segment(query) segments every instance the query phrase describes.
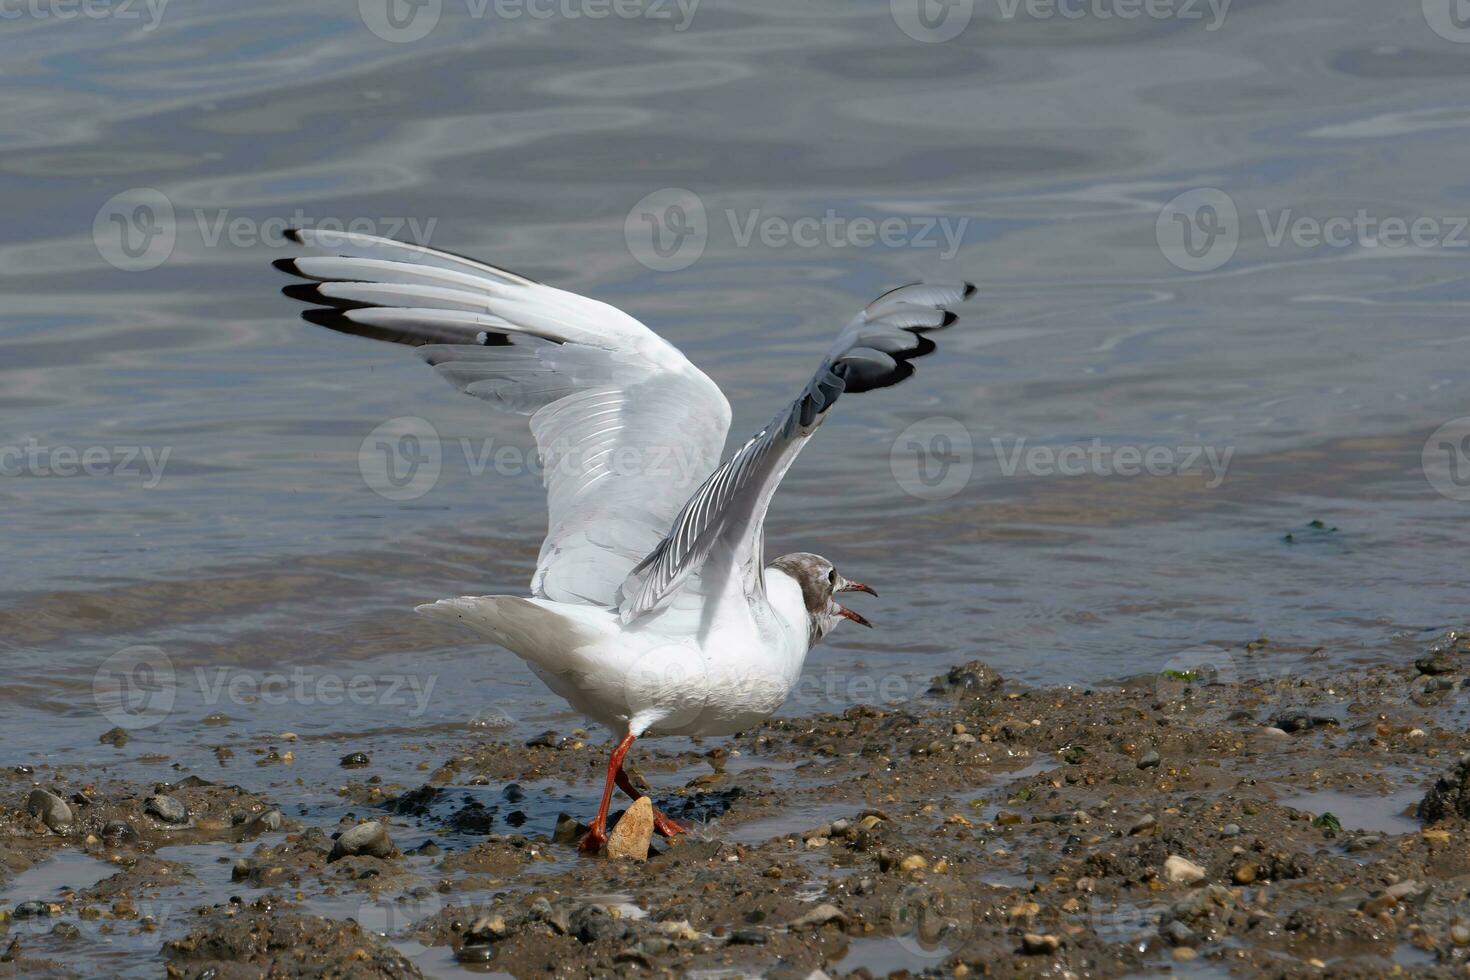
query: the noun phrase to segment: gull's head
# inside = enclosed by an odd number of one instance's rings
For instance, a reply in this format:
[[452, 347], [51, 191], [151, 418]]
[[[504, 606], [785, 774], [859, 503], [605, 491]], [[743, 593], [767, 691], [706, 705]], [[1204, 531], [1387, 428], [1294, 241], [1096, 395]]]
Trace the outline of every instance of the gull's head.
[[846, 619], [871, 629], [872, 624], [863, 616], [839, 603], [836, 598], [840, 593], [861, 592], [876, 596], [876, 592], [867, 585], [844, 577], [828, 559], [809, 553], [792, 553], [771, 561], [771, 566], [782, 571], [795, 580], [800, 587], [808, 618], [810, 639], [813, 644], [831, 630], [841, 620]]

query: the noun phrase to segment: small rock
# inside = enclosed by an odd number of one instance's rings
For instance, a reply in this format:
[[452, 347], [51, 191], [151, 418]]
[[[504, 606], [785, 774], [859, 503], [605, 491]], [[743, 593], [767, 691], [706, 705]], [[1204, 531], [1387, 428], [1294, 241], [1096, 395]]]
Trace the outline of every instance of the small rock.
[[385, 826], [377, 820], [370, 820], [350, 828], [339, 835], [328, 858], [329, 862], [349, 856], [363, 855], [386, 859], [396, 854], [396, 849]]
[[1003, 683], [1002, 677], [994, 669], [980, 661], [976, 660], [950, 669], [946, 675], [933, 678], [931, 690], [935, 693], [942, 693], [947, 691], [981, 692], [995, 689]]
[[1384, 893], [1363, 902], [1362, 909], [1365, 915], [1374, 916], [1397, 907], [1399, 901], [1392, 895]]
[[145, 813], [166, 824], [177, 825], [186, 823], [189, 818], [187, 809], [182, 802], [170, 796], [162, 794], [157, 794], [147, 798], [144, 809]]
[[1443, 651], [1433, 651], [1428, 655], [1415, 659], [1415, 666], [1421, 674], [1433, 676], [1455, 673], [1458, 667], [1454, 660]]
[[1207, 871], [1201, 866], [1178, 855], [1170, 855], [1166, 860], [1164, 866], [1164, 875], [1168, 881], [1178, 884], [1194, 884], [1204, 879]]
[[899, 865], [900, 870], [906, 872], [922, 871], [927, 869], [929, 865], [927, 859], [921, 855], [917, 854], [912, 854], [902, 859]]
[[1150, 833], [1154, 830], [1157, 824], [1156, 818], [1151, 814], [1145, 814], [1128, 827], [1128, 834], [1131, 836]]
[[1195, 945], [1197, 941], [1196, 933], [1181, 921], [1174, 920], [1165, 927], [1162, 934], [1164, 939], [1173, 947], [1182, 947]]
[[135, 844], [138, 840], [138, 834], [134, 827], [126, 821], [120, 820], [113, 820], [108, 822], [101, 828], [100, 836], [103, 843], [112, 847]]
[[797, 931], [819, 928], [827, 924], [835, 922], [839, 924], [846, 922], [847, 917], [840, 909], [829, 903], [823, 903], [789, 923], [789, 929]]
[[1450, 930], [1450, 937], [1452, 942], [1458, 946], [1465, 946], [1470, 945], [1470, 927], [1463, 923], [1455, 923]]
[[1023, 935], [1021, 951], [1027, 955], [1048, 955], [1056, 953], [1060, 949], [1061, 941], [1057, 935], [1047, 934], [1027, 933]]
[[644, 796], [638, 798], [621, 817], [608, 836], [607, 855], [611, 858], [628, 858], [639, 862], [647, 860], [653, 832], [653, 808], [651, 799]]
[[1136, 762], [1136, 767], [1141, 770], [1160, 767], [1161, 763], [1161, 757], [1157, 751], [1151, 750], [1142, 755]]
[[494, 948], [490, 943], [466, 942], [455, 953], [456, 962], [467, 964], [483, 964], [491, 962], [494, 957]]
[[476, 941], [488, 943], [506, 938], [509, 934], [509, 929], [503, 915], [492, 915], [482, 916], [474, 922], [467, 934], [469, 941]]
[[556, 749], [562, 748], [568, 741], [564, 738], [559, 736], [556, 732], [548, 730], [525, 743], [526, 747], [544, 747]]
[[59, 834], [70, 828], [74, 820], [71, 808], [60, 796], [40, 788], [31, 790], [26, 805], [27, 813], [40, 819], [52, 831]]
[[24, 919], [50, 916], [50, 907], [45, 903], [37, 900], [23, 901], [16, 905], [12, 914], [15, 919]]
[[1290, 711], [1277, 715], [1270, 720], [1269, 725], [1289, 734], [1308, 731], [1316, 727], [1329, 726], [1334, 726], [1338, 723], [1333, 719], [1325, 717], [1314, 716], [1302, 711]]
[[1234, 882], [1239, 885], [1248, 885], [1254, 883], [1257, 879], [1260, 870], [1256, 864], [1247, 862], [1236, 867], [1233, 872], [1232, 877]]
[[283, 814], [277, 809], [270, 809], [254, 817], [246, 826], [246, 833], [255, 834], [280, 830], [283, 824]]
[[759, 946], [766, 945], [769, 941], [769, 934], [766, 929], [755, 927], [735, 929], [731, 934], [729, 939], [730, 945], [740, 945]]
[[558, 815], [552, 838], [554, 843], [565, 844], [578, 844], [590, 828], [567, 813], [563, 812]]
[[129, 740], [130, 736], [127, 730], [119, 726], [117, 726], [100, 735], [98, 741], [102, 744], [110, 744], [117, 748], [121, 748], [125, 746]]
[[1470, 817], [1470, 756], [1460, 760], [1451, 772], [1438, 778], [1419, 804], [1418, 815], [1424, 823], [1433, 823], [1451, 816]]
[[342, 757], [339, 762], [339, 766], [343, 768], [361, 768], [370, 765], [371, 760], [367, 754], [360, 751], [356, 751], [347, 754]]
[[1234, 823], [1230, 823], [1222, 827], [1221, 836], [1225, 838], [1232, 838], [1240, 835], [1241, 829], [1239, 825]]
[[625, 922], [612, 916], [607, 909], [599, 905], [586, 905], [573, 912], [569, 922], [569, 933], [584, 944], [607, 940], [620, 941], [627, 938], [632, 932], [631, 927]]

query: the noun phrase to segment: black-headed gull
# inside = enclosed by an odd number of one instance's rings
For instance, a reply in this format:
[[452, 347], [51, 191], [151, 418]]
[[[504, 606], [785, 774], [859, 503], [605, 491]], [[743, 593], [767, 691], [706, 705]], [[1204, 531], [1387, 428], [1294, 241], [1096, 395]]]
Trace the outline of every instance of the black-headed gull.
[[[460, 390], [527, 416], [543, 460], [550, 521], [528, 597], [503, 595], [450, 598], [417, 607], [424, 616], [461, 622], [523, 658], [551, 690], [620, 738], [610, 758], [601, 804], [582, 849], [601, 847], [613, 786], [637, 796], [621, 764], [635, 738], [648, 734], [725, 735], [745, 729], [773, 714], [793, 688], [809, 649], [844, 617], [867, 627], [867, 620], [836, 602], [836, 593], [873, 590], [843, 576], [823, 557], [802, 552], [764, 562], [763, 525], [769, 503], [783, 475], [839, 396], [897, 384], [913, 372], [912, 360], [935, 349], [926, 334], [954, 323], [952, 307], [973, 294], [973, 285], [907, 285], [881, 295], [844, 327], [801, 392], [762, 430], [720, 464], [732, 411], [720, 389], [671, 345], [620, 309], [457, 255], [367, 235], [299, 230], [292, 239], [333, 254], [279, 260], [276, 267], [310, 282], [286, 287], [286, 294], [317, 306], [302, 313], [307, 321], [341, 332], [418, 347], [422, 357]], [[655, 827], [667, 837], [684, 829], [659, 813]]]

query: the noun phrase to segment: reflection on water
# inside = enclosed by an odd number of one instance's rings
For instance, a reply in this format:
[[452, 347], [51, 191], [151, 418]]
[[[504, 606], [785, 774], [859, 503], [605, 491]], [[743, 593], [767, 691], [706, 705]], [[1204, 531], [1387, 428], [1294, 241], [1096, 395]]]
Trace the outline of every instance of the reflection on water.
[[[1400, 655], [1463, 611], [1457, 577], [1465, 503], [1434, 492], [1420, 470], [1425, 434], [1466, 412], [1468, 268], [1454, 229], [1469, 209], [1462, 164], [1470, 47], [1439, 36], [1424, 20], [1367, 0], [1233, 3], [1223, 21], [1006, 18], [984, 3], [958, 37], [930, 44], [903, 33], [886, 2], [702, 2], [681, 28], [649, 20], [475, 17], [456, 3], [421, 41], [389, 43], [365, 28], [352, 4], [199, 1], [141, 21], [11, 19], [0, 39], [8, 95], [1, 105], [0, 449], [38, 448], [0, 480], [9, 561], [0, 588], [4, 713], [28, 723], [15, 749], [103, 756], [92, 672], [110, 655], [139, 644], [166, 651], [180, 688], [165, 721], [134, 736], [145, 745], [205, 731], [204, 716], [222, 711], [248, 730], [380, 730], [505, 716], [533, 730], [571, 721], [510, 658], [418, 624], [408, 609], [435, 596], [522, 590], [535, 560], [545, 510], [536, 472], [486, 469], [495, 449], [529, 450], [524, 424], [456, 395], [408, 355], [303, 326], [270, 268], [286, 222], [347, 222], [477, 255], [623, 306], [678, 343], [730, 393], [741, 438], [801, 382], [838, 324], [881, 288], [919, 276], [975, 279], [982, 292], [910, 386], [848, 401], [795, 469], [774, 508], [772, 550], [818, 549], [882, 592], [873, 635], [840, 634], [814, 655], [800, 712], [914, 695], [946, 665], [978, 655], [1020, 678], [1081, 683], [1156, 668], [1182, 649], [1270, 636], [1357, 660]], [[382, 421], [413, 414], [439, 432], [443, 472], [428, 493], [406, 502], [373, 494], [359, 473], [362, 440]], [[665, 187], [692, 190], [707, 215], [701, 254], [679, 272], [652, 272], [624, 239], [630, 208]], [[940, 415], [969, 433], [974, 472], [949, 496], [907, 491], [891, 457], [900, 432]], [[1222, 190], [1237, 218], [1223, 240], [1215, 210], [1159, 221], [1168, 202], [1202, 187]], [[320, 683], [364, 677], [379, 686], [366, 704], [322, 694]], [[392, 679], [436, 683], [426, 702], [384, 703]], [[806, 218], [821, 228], [809, 246], [757, 229]], [[139, 187], [159, 191], [172, 213], [164, 224], [131, 207]], [[1184, 464], [1208, 450], [1230, 462], [1213, 487]], [[900, 242], [862, 241], [861, 221], [898, 220]], [[277, 702], [261, 693], [299, 669], [310, 689]], [[1077, 477], [1044, 463], [1101, 446]], [[1318, 518], [1339, 531], [1328, 545], [1291, 532]], [[1424, 223], [1422, 240], [1393, 244], [1391, 220]], [[66, 452], [90, 451], [97, 467], [66, 477]], [[1119, 476], [1151, 449], [1163, 475]], [[1349, 222], [1340, 242], [1311, 237], [1336, 218]], [[119, 252], [129, 228], [146, 244]]]

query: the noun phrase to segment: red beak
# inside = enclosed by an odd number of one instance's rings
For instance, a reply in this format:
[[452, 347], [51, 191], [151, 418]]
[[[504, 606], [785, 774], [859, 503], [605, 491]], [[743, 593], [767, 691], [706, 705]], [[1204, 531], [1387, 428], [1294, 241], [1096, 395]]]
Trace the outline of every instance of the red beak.
[[838, 605], [838, 614], [864, 627], [872, 628], [872, 624], [865, 618], [856, 612], [846, 607]]
[[852, 581], [848, 581], [837, 591], [846, 592], [853, 591], [862, 592], [877, 597], [877, 592], [864, 583]]

